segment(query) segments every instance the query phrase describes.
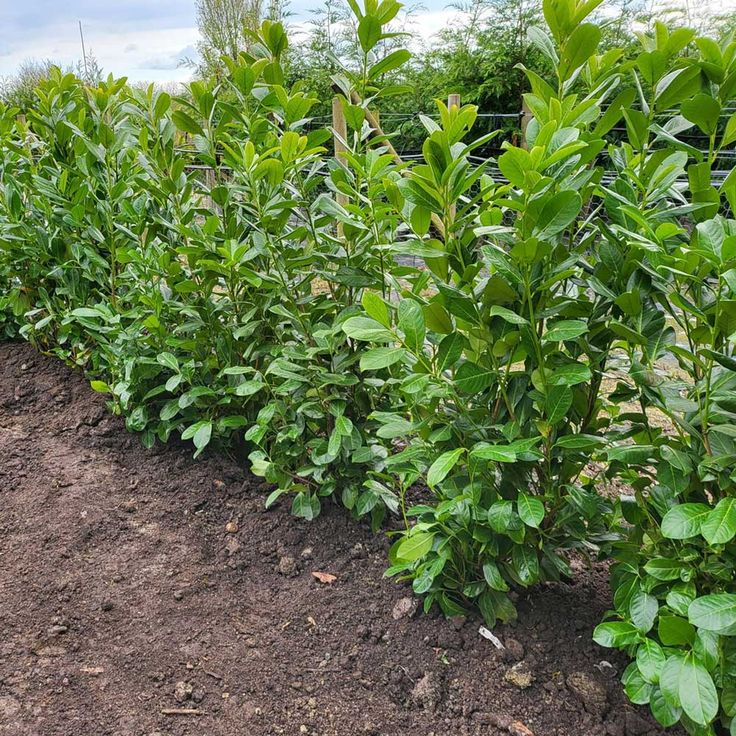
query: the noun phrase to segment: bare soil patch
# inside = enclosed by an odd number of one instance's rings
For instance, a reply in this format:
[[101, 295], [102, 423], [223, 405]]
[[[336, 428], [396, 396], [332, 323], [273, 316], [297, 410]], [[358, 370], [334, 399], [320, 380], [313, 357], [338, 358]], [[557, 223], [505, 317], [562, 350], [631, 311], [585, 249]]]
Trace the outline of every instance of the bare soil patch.
[[261, 736], [275, 735], [488, 736], [635, 736], [664, 734], [645, 710], [627, 705], [618, 680], [626, 661], [591, 642], [591, 631], [609, 604], [605, 569], [582, 570], [574, 584], [548, 585], [519, 597], [520, 623], [495, 631], [507, 648], [501, 652], [478, 634], [479, 620], [444, 621], [439, 615], [418, 615], [409, 589], [383, 578], [387, 541], [332, 507], [312, 524], [290, 517], [285, 508], [264, 511], [264, 489], [238, 465], [216, 454], [194, 462], [189, 448], [174, 445], [147, 452], [104, 407], [104, 399], [91, 391], [81, 375], [19, 343], [0, 346], [0, 734], [11, 736]]

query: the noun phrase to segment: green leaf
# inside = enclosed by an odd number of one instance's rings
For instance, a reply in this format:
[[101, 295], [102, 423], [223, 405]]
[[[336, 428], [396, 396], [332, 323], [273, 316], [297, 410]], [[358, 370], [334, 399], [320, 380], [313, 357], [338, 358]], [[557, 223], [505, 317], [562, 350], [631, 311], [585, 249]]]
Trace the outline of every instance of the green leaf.
[[644, 568], [647, 573], [658, 580], [666, 581], [679, 579], [681, 572], [684, 568], [683, 564], [676, 560], [668, 558], [654, 558], [646, 563]]
[[179, 364], [177, 358], [172, 354], [168, 352], [163, 352], [157, 355], [157, 362], [163, 366], [170, 368], [172, 371], [177, 372], [179, 371]]
[[407, 352], [403, 348], [399, 347], [392, 348], [390, 347], [377, 347], [369, 350], [362, 355], [360, 359], [360, 367], [361, 371], [374, 370], [382, 369], [390, 366], [401, 360]]
[[509, 529], [514, 514], [512, 502], [507, 500], [500, 500], [493, 503], [488, 510], [488, 520], [490, 525], [493, 530], [499, 533], [504, 533]]
[[464, 348], [467, 343], [466, 339], [460, 332], [452, 332], [443, 338], [438, 347], [436, 357], [436, 362], [437, 370], [442, 372], [454, 366], [461, 356]]
[[643, 677], [647, 682], [655, 684], [659, 681], [659, 677], [666, 660], [662, 647], [658, 643], [652, 639], [646, 638], [641, 645], [637, 648], [636, 659], [637, 666]]
[[711, 512], [711, 508], [704, 504], [698, 503], [686, 503], [672, 507], [663, 517], [661, 525], [662, 534], [666, 537], [672, 539], [686, 539], [700, 534], [702, 520]]
[[359, 20], [358, 31], [358, 37], [362, 50], [366, 53], [372, 50], [381, 39], [382, 35], [382, 28], [380, 20], [376, 17], [372, 15], [365, 15]]
[[457, 449], [445, 452], [433, 462], [427, 473], [427, 484], [433, 488], [444, 479], [457, 463], [465, 450], [464, 448], [457, 448]]
[[508, 585], [502, 576], [496, 564], [491, 561], [487, 561], [483, 566], [484, 579], [489, 587], [495, 590], [503, 592], [510, 590]]
[[537, 555], [536, 550], [524, 544], [517, 544], [513, 546], [512, 555], [512, 562], [513, 568], [519, 580], [523, 585], [528, 586], [537, 582], [539, 578], [539, 561]]
[[736, 625], [736, 594], [718, 593], [700, 597], [694, 600], [688, 608], [688, 621], [698, 628], [719, 633], [730, 629]]
[[693, 643], [693, 651], [699, 659], [709, 671], [714, 671], [719, 662], [720, 656], [720, 635], [706, 630], [698, 630]]
[[636, 662], [631, 662], [626, 668], [622, 677], [622, 681], [626, 693], [630, 701], [635, 704], [641, 705], [649, 703], [651, 695], [654, 689], [652, 684], [646, 681], [639, 670]]
[[178, 129], [184, 132], [195, 135], [203, 135], [203, 130], [200, 124], [198, 123], [190, 116], [181, 109], [176, 109], [171, 115], [172, 122]]
[[681, 106], [681, 114], [689, 121], [696, 124], [704, 134], [709, 136], [716, 132], [721, 111], [721, 106], [719, 102], [708, 94], [700, 93], [691, 98], [684, 101]]
[[511, 147], [503, 154], [498, 159], [498, 165], [501, 172], [506, 179], [515, 187], [520, 188], [524, 186], [525, 180], [525, 174], [533, 168], [529, 152], [523, 149], [515, 147]]
[[401, 541], [396, 550], [396, 558], [404, 562], [413, 562], [425, 556], [431, 550], [435, 534], [424, 531], [412, 531], [405, 539]]
[[547, 377], [547, 381], [548, 385], [552, 385], [573, 386], [590, 380], [592, 376], [590, 368], [586, 365], [576, 362], [567, 364], [555, 368], [550, 372], [545, 369]]
[[96, 380], [90, 381], [90, 386], [93, 391], [100, 393], [111, 393], [111, 390], [108, 384], [102, 381]]
[[321, 508], [320, 499], [315, 495], [301, 490], [295, 497], [292, 503], [291, 512], [293, 515], [311, 521], [319, 515]]
[[671, 708], [676, 709], [681, 707], [679, 688], [680, 675], [682, 668], [684, 657], [680, 652], [667, 658], [663, 667], [660, 673], [659, 686], [665, 701]]
[[665, 727], [669, 727], [674, 725], [680, 720], [682, 713], [682, 709], [678, 707], [674, 707], [667, 702], [660, 688], [656, 687], [651, 694], [649, 705], [653, 715], [660, 724]]
[[643, 633], [647, 633], [652, 628], [659, 609], [659, 605], [657, 599], [653, 596], [642, 591], [637, 591], [632, 597], [629, 606], [629, 611], [632, 623]]
[[555, 425], [566, 416], [573, 402], [573, 393], [571, 388], [567, 386], [550, 386], [545, 398], [544, 407], [545, 414], [547, 421], [550, 425]]
[[563, 75], [566, 80], [573, 72], [586, 63], [589, 58], [594, 55], [601, 38], [601, 31], [599, 27], [591, 23], [585, 23], [576, 27], [564, 44], [562, 49]]
[[695, 599], [695, 586], [691, 584], [680, 583], [676, 585], [667, 593], [666, 600], [667, 605], [676, 613], [683, 616], [687, 616], [689, 604]]
[[391, 327], [390, 313], [387, 305], [380, 295], [372, 291], [366, 290], [362, 293], [361, 303], [367, 315], [375, 320], [388, 329]]
[[398, 326], [403, 331], [407, 346], [416, 354], [420, 353], [424, 345], [424, 341], [426, 332], [424, 317], [421, 305], [413, 299], [404, 299], [399, 303], [398, 312]]
[[411, 57], [411, 52], [405, 49], [400, 49], [389, 54], [375, 64], [369, 69], [368, 74], [370, 79], [375, 79], [380, 76], [396, 69], [408, 61]]
[[681, 617], [673, 615], [661, 615], [659, 618], [657, 631], [660, 641], [666, 646], [674, 646], [690, 644], [694, 641], [695, 629], [688, 621]]
[[342, 324], [342, 331], [349, 337], [359, 340], [384, 342], [393, 341], [396, 339], [392, 332], [375, 320], [367, 317], [351, 317]]
[[528, 319], [507, 308], [497, 305], [495, 305], [490, 308], [489, 313], [490, 317], [497, 316], [512, 324], [523, 325], [529, 324]]
[[721, 702], [724, 712], [728, 717], [732, 717], [736, 716], [736, 684], [729, 684], [724, 686], [721, 693]]
[[690, 653], [683, 660], [679, 678], [679, 696], [682, 708], [686, 715], [696, 723], [702, 725], [707, 725], [711, 723], [718, 713], [718, 698], [715, 686], [709, 672], [696, 658], [694, 654]]
[[701, 526], [701, 534], [711, 545], [728, 543], [736, 534], [736, 498], [722, 498], [704, 520]]
[[466, 361], [460, 365], [455, 374], [455, 384], [458, 390], [467, 394], [476, 394], [481, 392], [493, 384], [495, 375], [493, 371], [482, 367], [472, 362]]
[[351, 420], [343, 415], [338, 415], [335, 420], [335, 432], [342, 437], [350, 437], [353, 431], [353, 424]]
[[479, 459], [510, 463], [516, 462], [517, 458], [517, 453], [515, 449], [506, 445], [494, 445], [482, 442], [475, 445], [471, 452], [472, 457]]
[[195, 446], [198, 450], [202, 449], [209, 443], [212, 432], [212, 422], [207, 420], [202, 420], [186, 428], [182, 433], [181, 437], [185, 440], [192, 439]]
[[572, 340], [586, 333], [588, 330], [586, 323], [581, 320], [561, 320], [550, 325], [542, 337], [543, 342], [556, 342]]
[[517, 501], [518, 515], [526, 525], [534, 528], [538, 528], [544, 518], [545, 512], [543, 503], [537, 498], [520, 492]]
[[265, 387], [266, 384], [259, 380], [254, 379], [252, 380], [247, 380], [242, 382], [235, 387], [235, 395], [243, 397], [250, 396], [255, 394]]
[[554, 447], [567, 449], [584, 451], [593, 449], [599, 447], [605, 443], [604, 439], [595, 435], [581, 434], [573, 434], [560, 437], [555, 443]]
[[551, 238], [567, 228], [576, 218], [582, 207], [582, 199], [576, 191], [566, 190], [558, 193], [549, 198], [542, 208], [535, 226], [535, 235], [542, 240]]
[[658, 111], [663, 111], [678, 104], [682, 101], [692, 97], [700, 91], [701, 84], [700, 79], [700, 68], [696, 65], [692, 65], [671, 72], [661, 79], [656, 87], [655, 96]]
[[593, 640], [600, 645], [606, 647], [623, 648], [638, 641], [641, 637], [639, 630], [632, 624], [628, 622], [606, 622], [597, 626], [593, 633]]

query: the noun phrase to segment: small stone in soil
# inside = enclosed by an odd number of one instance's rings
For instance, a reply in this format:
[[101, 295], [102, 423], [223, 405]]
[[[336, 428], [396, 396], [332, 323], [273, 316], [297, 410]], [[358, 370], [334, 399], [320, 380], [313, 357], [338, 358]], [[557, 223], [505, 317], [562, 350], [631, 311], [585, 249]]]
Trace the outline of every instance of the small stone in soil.
[[491, 712], [475, 712], [472, 716], [473, 720], [485, 725], [490, 725], [502, 730], [507, 730], [512, 721], [508, 716], [506, 716]]
[[356, 543], [350, 550], [350, 557], [353, 559], [359, 559], [366, 556], [366, 549], [362, 543]]
[[602, 660], [597, 664], [593, 666], [605, 677], [610, 678], [615, 678], [617, 673], [616, 669], [608, 660]]
[[424, 676], [417, 682], [412, 690], [410, 698], [413, 704], [422, 707], [428, 711], [435, 711], [442, 698], [442, 686], [439, 676], [432, 672], [425, 672]]
[[535, 736], [534, 734], [526, 725], [519, 721], [515, 721], [508, 725], [507, 729], [511, 736]]
[[174, 698], [178, 703], [182, 703], [192, 697], [193, 692], [193, 688], [191, 684], [183, 681], [180, 681], [176, 683], [174, 690]]
[[412, 618], [418, 608], [418, 602], [416, 598], [406, 596], [397, 601], [392, 610], [392, 617], [394, 620], [398, 620], [402, 618]]
[[566, 679], [566, 684], [568, 688], [581, 702], [588, 713], [599, 716], [604, 715], [608, 707], [606, 689], [592, 677], [586, 673], [582, 672], [573, 672]]
[[227, 539], [225, 546], [228, 555], [232, 556], [236, 554], [241, 548], [241, 543], [235, 537], [231, 536]]
[[288, 577], [296, 575], [298, 571], [297, 564], [293, 557], [285, 555], [279, 559], [278, 569], [281, 574]]
[[504, 674], [504, 680], [509, 683], [521, 689], [525, 689], [531, 686], [534, 681], [534, 675], [527, 663], [522, 661], [515, 664]]

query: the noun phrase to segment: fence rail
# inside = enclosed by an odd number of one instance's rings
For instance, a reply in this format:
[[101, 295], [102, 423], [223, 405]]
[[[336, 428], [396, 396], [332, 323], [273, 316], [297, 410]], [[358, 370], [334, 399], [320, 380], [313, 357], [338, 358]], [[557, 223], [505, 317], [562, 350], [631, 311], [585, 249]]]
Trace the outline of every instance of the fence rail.
[[[381, 113], [380, 119], [395, 129], [385, 133], [377, 115], [371, 115], [367, 121], [373, 130], [373, 135], [384, 137], [390, 153], [401, 163], [414, 161], [423, 157], [421, 151], [407, 151], [396, 143], [397, 134], [401, 134], [401, 126], [410, 123], [421, 124], [421, 116], [439, 120], [439, 113]], [[336, 157], [340, 160], [342, 152], [346, 150], [347, 128], [339, 99], [335, 96], [332, 107], [332, 115], [313, 118], [311, 122], [323, 125], [329, 125], [333, 131], [333, 144]], [[515, 142], [525, 146], [526, 128], [532, 117], [530, 110], [526, 106], [517, 113], [478, 113], [477, 117], [483, 119], [515, 120], [519, 122], [519, 137]], [[476, 164], [487, 167], [489, 174], [498, 182], [507, 182], [495, 161], [496, 156], [472, 154], [467, 157]], [[731, 172], [734, 166], [716, 168], [711, 171], [711, 184], [716, 187], [720, 186]], [[185, 166], [186, 171], [214, 174], [216, 170], [212, 167], [193, 160]], [[719, 162], [736, 164], [736, 148], [719, 152], [717, 158]], [[603, 173], [602, 184], [611, 184], [617, 177], [617, 172], [607, 168]], [[684, 142], [691, 141], [707, 140], [707, 136], [694, 132], [688, 132]], [[721, 119], [736, 113], [736, 106], [722, 108]], [[448, 97], [448, 107], [460, 104], [460, 95], [453, 94]], [[180, 147], [179, 151], [196, 157], [197, 151], [192, 147]], [[626, 127], [616, 126], [609, 133], [625, 135]], [[676, 185], [684, 188], [688, 186], [687, 178], [683, 177], [675, 181]], [[219, 166], [217, 172], [231, 173], [232, 169], [227, 166]], [[706, 156], [710, 152], [706, 149], [701, 149], [691, 143], [687, 143]]]

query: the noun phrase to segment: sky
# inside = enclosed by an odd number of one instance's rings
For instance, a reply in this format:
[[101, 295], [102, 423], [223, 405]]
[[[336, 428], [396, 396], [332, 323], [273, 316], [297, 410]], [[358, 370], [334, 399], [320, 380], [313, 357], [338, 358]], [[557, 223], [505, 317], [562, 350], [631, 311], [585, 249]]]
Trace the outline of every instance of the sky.
[[[195, 59], [198, 36], [196, 25], [195, 0], [0, 0], [0, 77], [12, 75], [23, 61], [29, 59], [49, 59], [64, 66], [74, 66], [82, 57], [78, 22], [82, 22], [87, 51], [92, 51], [104, 73], [127, 77], [131, 82], [184, 82], [192, 76], [191, 69], [181, 64], [185, 58]], [[430, 38], [449, 23], [456, 13], [448, 7], [451, 0], [418, 0], [422, 8], [414, 16], [412, 31], [425, 38]], [[291, 0], [288, 7], [293, 14], [287, 21], [296, 33], [309, 17], [309, 8], [322, 6], [322, 0]], [[722, 9], [736, 6], [735, 0], [675, 0], [675, 4], [688, 4], [702, 9], [714, 3]], [[404, 0], [413, 6], [417, 0]]]
[[[192, 72], [179, 64], [184, 57], [195, 58], [198, 35], [196, 26], [194, 0], [0, 0], [0, 77], [12, 74], [25, 59], [49, 59], [67, 65], [73, 65], [82, 57], [78, 21], [82, 22], [86, 47], [93, 52], [105, 74], [128, 77], [132, 81], [176, 82], [187, 81]], [[443, 28], [452, 12], [444, 8], [449, 0], [423, 0], [425, 8], [417, 25], [423, 36], [428, 36]], [[296, 26], [308, 17], [308, 9], [318, 5], [308, 0], [292, 0], [289, 8], [295, 14], [289, 21]]]

